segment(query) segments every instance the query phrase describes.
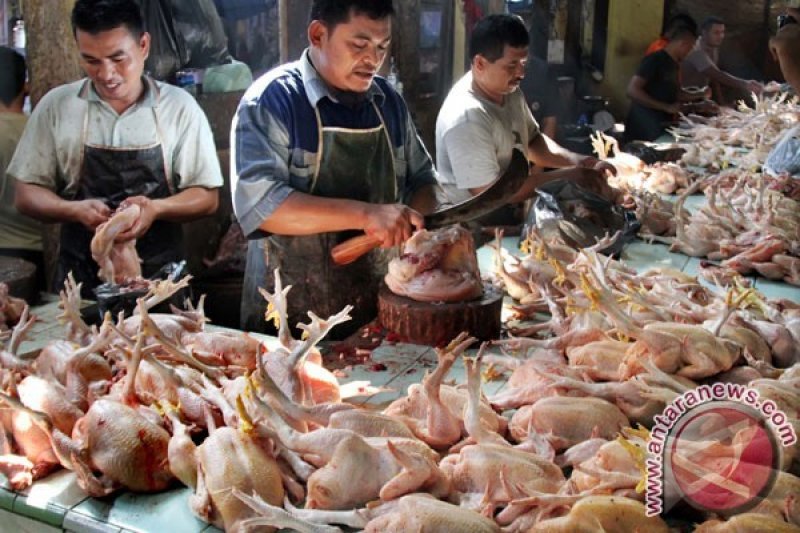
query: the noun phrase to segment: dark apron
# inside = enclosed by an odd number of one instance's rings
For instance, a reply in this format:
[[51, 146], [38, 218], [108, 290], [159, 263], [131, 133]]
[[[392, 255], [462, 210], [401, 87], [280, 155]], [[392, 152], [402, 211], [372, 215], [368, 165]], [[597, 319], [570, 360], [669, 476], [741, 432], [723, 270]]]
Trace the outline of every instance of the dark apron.
[[[275, 268], [279, 268], [283, 285], [293, 285], [288, 297], [289, 326], [295, 327], [298, 322], [309, 322], [308, 310], [324, 318], [339, 312], [345, 305], [353, 305], [352, 320], [334, 328], [331, 338], [343, 338], [377, 316], [377, 292], [394, 250], [374, 250], [350, 265], [338, 266], [331, 261], [330, 251], [335, 245], [362, 232], [347, 231], [306, 236], [272, 236], [250, 243], [242, 300], [242, 329], [250, 331], [264, 331], [267, 327], [264, 317], [266, 303], [256, 288], [260, 286], [273, 290]], [[321, 197], [350, 199], [373, 203], [394, 203], [399, 199], [391, 144], [381, 113], [373, 103], [381, 124], [373, 129], [324, 128], [318, 109], [316, 113], [319, 133], [318, 166], [309, 193]]]
[[[89, 119], [87, 110], [82, 133], [82, 152], [81, 172], [76, 192], [70, 200], [99, 199], [114, 210], [128, 197], [141, 195], [153, 199], [164, 198], [173, 194], [173, 188], [168, 180], [162, 143], [162, 137], [155, 108], [152, 109], [158, 140], [151, 145], [133, 148], [123, 148], [87, 144]], [[71, 270], [76, 282], [83, 282], [82, 297], [94, 299], [92, 289], [101, 283], [97, 276], [99, 267], [91, 256], [90, 243], [95, 233], [81, 223], [62, 223], [59, 258], [52, 288], [57, 292], [62, 288], [67, 275]], [[182, 229], [180, 224], [156, 220], [145, 235], [136, 241], [136, 249], [142, 261], [143, 276], [152, 275], [166, 263], [180, 259], [182, 255]]]

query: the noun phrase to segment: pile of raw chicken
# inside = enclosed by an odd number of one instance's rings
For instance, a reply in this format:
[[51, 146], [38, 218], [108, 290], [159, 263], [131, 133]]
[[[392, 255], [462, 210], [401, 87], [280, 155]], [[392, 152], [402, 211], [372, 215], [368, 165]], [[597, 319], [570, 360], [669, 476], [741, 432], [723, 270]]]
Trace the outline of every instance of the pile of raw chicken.
[[621, 151], [616, 139], [598, 132], [592, 139], [592, 145], [599, 158], [614, 165], [617, 171], [616, 176], [608, 176], [608, 184], [619, 191], [617, 202], [624, 207], [633, 211], [641, 225], [640, 237], [661, 236], [667, 237], [675, 235], [675, 204], [661, 196], [687, 190], [696, 178], [694, 174], [674, 163], [657, 163], [649, 165], [637, 156]]
[[[631, 428], [638, 424], [651, 428], [653, 415], [660, 414], [668, 402], [699, 384], [717, 382], [745, 384], [759, 392], [761, 398], [775, 401], [789, 418], [796, 434], [800, 429], [800, 304], [784, 300], [768, 301], [753, 290], [735, 284], [726, 291], [719, 286], [714, 291], [700, 284], [697, 279], [676, 271], [659, 269], [637, 274], [622, 264], [588, 250], [579, 253], [569, 248], [545, 242], [533, 234], [529, 244], [530, 254], [515, 258], [497, 246], [496, 279], [519, 304], [515, 308], [519, 316], [530, 319], [549, 312], [550, 320], [514, 329], [517, 337], [502, 342], [508, 348], [523, 352], [525, 358], [485, 357], [495, 366], [515, 369], [505, 388], [489, 400], [494, 407], [519, 409], [511, 419], [510, 432], [515, 439], [530, 439], [532, 428], [560, 453], [555, 462], [573, 460], [572, 491], [599, 488], [640, 501], [642, 456]], [[784, 448], [782, 468], [772, 493], [755, 508], [722, 524], [699, 526], [701, 531], [788, 531], [800, 525], [797, 497], [800, 492], [800, 445]], [[561, 414], [555, 423], [545, 418], [549, 408]], [[720, 448], [718, 459], [729, 452]]]
[[[780, 184], [792, 178], [771, 178], [762, 174], [754, 174], [742, 171], [731, 171], [704, 179], [688, 189], [676, 202], [676, 236], [671, 242], [671, 250], [695, 257], [705, 257], [722, 263], [710, 268], [726, 277], [732, 273], [746, 274], [757, 273], [769, 279], [780, 280], [793, 285], [800, 285], [800, 202], [785, 195], [781, 190]], [[701, 186], [705, 188], [707, 203], [689, 216], [683, 207], [687, 197]]]
[[[242, 332], [205, 332], [202, 305], [165, 314], [148, 311], [185, 283], [160, 282], [138, 304], [138, 313], [89, 328], [80, 317], [80, 288], [69, 280], [61, 296], [68, 341], [55, 341], [31, 358], [17, 352], [31, 321], [24, 312], [1, 354], [2, 420], [0, 468], [15, 488], [23, 488], [60, 466], [75, 471], [79, 485], [91, 496], [104, 496], [122, 488], [140, 492], [161, 491], [179, 482], [193, 489], [188, 504], [197, 516], [229, 531], [282, 528], [306, 532], [333, 532], [345, 527], [374, 531], [668, 531], [665, 520], [644, 514], [645, 446], [653, 416], [679, 394], [707, 380], [745, 382], [778, 405], [800, 432], [800, 306], [784, 301], [765, 301], [754, 291], [736, 286], [726, 295], [711, 292], [686, 275], [663, 271], [640, 275], [590, 250], [580, 253], [533, 237], [526, 258], [497, 254], [497, 275], [524, 315], [549, 310], [551, 320], [516, 331], [519, 336], [499, 343], [506, 356], [482, 346], [475, 357], [464, 356], [475, 340], [462, 335], [437, 351], [438, 366], [382, 411], [357, 408], [341, 400], [348, 394], [321, 362], [317, 345], [333, 326], [349, 319], [350, 307], [324, 320], [310, 312], [302, 339], [292, 338], [285, 315], [290, 287], [283, 287], [277, 272], [274, 293], [262, 291], [267, 303], [266, 317], [278, 321], [278, 343], [270, 347]], [[698, 531], [784, 530], [800, 523], [798, 464], [800, 448], [787, 448], [774, 489], [756, 508], [725, 521], [711, 516]], [[488, 399], [481, 391], [482, 377], [490, 378], [502, 367], [514, 369], [505, 389]], [[467, 371], [466, 387], [447, 384], [447, 375], [460, 357]], [[721, 445], [701, 460], [711, 463], [734, 454]]]
[[688, 166], [719, 170], [732, 166], [753, 172], [760, 170], [768, 155], [783, 133], [796, 124], [800, 118], [800, 99], [796, 96], [791, 98], [784, 92], [771, 95], [752, 96], [755, 104], [753, 108], [740, 101], [737, 109], [721, 108], [720, 114], [714, 117], [684, 116], [680, 127], [670, 130], [680, 141], [680, 146], [686, 150], [681, 162]]
[[609, 185], [628, 194], [634, 194], [643, 192], [652, 193], [671, 194], [688, 188], [693, 178], [692, 174], [677, 164], [659, 162], [649, 165], [635, 155], [621, 151], [617, 140], [598, 131], [592, 138], [592, 146], [599, 159], [609, 162], [617, 169], [617, 174], [608, 178]]

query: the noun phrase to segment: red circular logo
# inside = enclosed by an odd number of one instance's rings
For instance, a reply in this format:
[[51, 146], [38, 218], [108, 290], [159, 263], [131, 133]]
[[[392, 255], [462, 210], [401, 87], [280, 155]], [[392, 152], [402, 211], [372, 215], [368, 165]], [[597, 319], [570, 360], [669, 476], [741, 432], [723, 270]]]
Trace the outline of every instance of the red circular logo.
[[675, 425], [671, 433], [671, 441], [666, 458], [669, 463], [675, 483], [687, 503], [699, 509], [721, 513], [739, 512], [757, 503], [771, 488], [779, 469], [780, 452], [772, 432], [763, 419], [752, 409], [728, 401], [701, 407], [689, 413]]

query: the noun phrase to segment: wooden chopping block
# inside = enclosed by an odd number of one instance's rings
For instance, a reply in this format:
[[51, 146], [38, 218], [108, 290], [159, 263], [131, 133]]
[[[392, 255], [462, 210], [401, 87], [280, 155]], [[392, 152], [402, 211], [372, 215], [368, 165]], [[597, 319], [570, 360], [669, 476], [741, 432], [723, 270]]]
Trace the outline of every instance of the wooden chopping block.
[[4, 283], [8, 286], [10, 295], [15, 297], [24, 299], [27, 302], [34, 302], [37, 296], [36, 291], [36, 266], [30, 262], [19, 258], [0, 256], [0, 282]]
[[468, 331], [470, 335], [482, 340], [493, 340], [499, 338], [501, 330], [501, 316], [503, 293], [492, 287], [485, 284], [483, 297], [472, 301], [449, 303], [441, 303], [419, 302], [393, 293], [384, 284], [378, 294], [378, 318], [381, 325], [391, 332], [398, 334], [403, 340], [411, 343], [435, 346], [445, 345], [463, 331]]

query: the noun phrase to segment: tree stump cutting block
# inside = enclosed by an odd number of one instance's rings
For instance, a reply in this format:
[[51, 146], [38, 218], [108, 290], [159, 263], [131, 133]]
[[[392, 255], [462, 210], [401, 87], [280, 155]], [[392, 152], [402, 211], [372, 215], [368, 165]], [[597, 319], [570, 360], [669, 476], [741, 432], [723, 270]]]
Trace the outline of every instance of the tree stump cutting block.
[[487, 341], [499, 338], [501, 330], [501, 316], [503, 293], [492, 287], [485, 284], [483, 298], [470, 301], [451, 303], [440, 303], [420, 302], [392, 293], [384, 284], [379, 291], [379, 306], [378, 319], [383, 327], [401, 337], [405, 342], [435, 346], [445, 345], [463, 331], [467, 331], [471, 336]]
[[22, 259], [10, 257], [0, 256], [0, 281], [7, 285], [11, 296], [24, 299], [26, 302], [33, 303], [37, 299], [36, 286], [36, 266], [32, 263]]

